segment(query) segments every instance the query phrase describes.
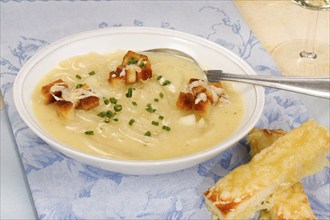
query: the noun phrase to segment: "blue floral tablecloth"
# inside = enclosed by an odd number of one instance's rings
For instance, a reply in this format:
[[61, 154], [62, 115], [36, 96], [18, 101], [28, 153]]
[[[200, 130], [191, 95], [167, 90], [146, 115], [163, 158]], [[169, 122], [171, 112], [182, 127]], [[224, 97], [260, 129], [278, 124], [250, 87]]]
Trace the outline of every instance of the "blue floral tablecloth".
[[[13, 102], [13, 85], [16, 75], [24, 63], [40, 49], [61, 38], [84, 31], [101, 28], [108, 28], [120, 26], [146, 26], [173, 29], [200, 36], [223, 46], [234, 52], [249, 63], [260, 74], [280, 74], [274, 63], [241, 16], [231, 1], [104, 1], [100, 0], [88, 1], [62, 0], [64, 1], [1, 0], [1, 88], [14, 135], [23, 164], [39, 219], [212, 219], [212, 216], [204, 204], [202, 193], [232, 169], [249, 160], [249, 147], [244, 140], [211, 160], [188, 169], [168, 174], [149, 176], [130, 176], [98, 169], [71, 159], [54, 150], [34, 134], [23, 122], [17, 112]], [[310, 117], [300, 100], [290, 93], [273, 89], [266, 89], [266, 101], [263, 115], [257, 126], [261, 128], [281, 128], [287, 130], [298, 126]], [[315, 215], [320, 219], [330, 219], [330, 203], [329, 195], [330, 178], [329, 169], [325, 169], [314, 176], [302, 179]]]

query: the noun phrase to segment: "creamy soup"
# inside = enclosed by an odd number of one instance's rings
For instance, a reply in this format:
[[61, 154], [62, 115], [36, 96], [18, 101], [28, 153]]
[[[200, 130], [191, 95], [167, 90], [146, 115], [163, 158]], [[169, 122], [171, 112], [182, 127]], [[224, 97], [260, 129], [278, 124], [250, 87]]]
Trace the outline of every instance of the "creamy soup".
[[[227, 102], [214, 105], [208, 115], [202, 118], [194, 115], [193, 112], [178, 109], [176, 103], [179, 93], [184, 90], [190, 78], [205, 79], [205, 76], [192, 61], [167, 54], [151, 53], [147, 54], [152, 65], [152, 78], [145, 81], [129, 85], [112, 85], [108, 82], [109, 72], [115, 70], [117, 66], [121, 64], [125, 52], [117, 52], [110, 54], [102, 54], [92, 53], [67, 59], [52, 70], [40, 81], [35, 89], [32, 99], [34, 113], [42, 126], [48, 133], [62, 143], [84, 152], [100, 156], [122, 159], [143, 160], [151, 160], [173, 158], [192, 154], [206, 149], [220, 143], [234, 133], [243, 118], [244, 110], [244, 105], [241, 97], [228, 83], [222, 83], [226, 93]], [[40, 93], [41, 87], [61, 78], [72, 87], [85, 82], [100, 99], [100, 105], [90, 110], [74, 110], [66, 117], [58, 117], [53, 104], [45, 105]], [[117, 114], [110, 120], [106, 120], [99, 115], [109, 110]], [[120, 105], [121, 109], [117, 113], [113, 110], [115, 105]], [[162, 80], [168, 80], [169, 84], [160, 83], [159, 76], [162, 76]], [[130, 89], [131, 97], [125, 96]]]

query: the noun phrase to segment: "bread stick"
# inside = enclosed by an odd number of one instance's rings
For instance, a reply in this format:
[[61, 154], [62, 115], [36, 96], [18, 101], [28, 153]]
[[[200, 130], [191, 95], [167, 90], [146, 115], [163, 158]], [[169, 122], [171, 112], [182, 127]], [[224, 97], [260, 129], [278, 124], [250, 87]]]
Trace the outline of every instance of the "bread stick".
[[[284, 190], [280, 188], [274, 194], [272, 199], [273, 201], [272, 208], [268, 210], [261, 210], [258, 220], [267, 220], [271, 219], [278, 220], [311, 220], [316, 219], [312, 210], [309, 203], [308, 198], [301, 183], [297, 181], [297, 183], [290, 187]], [[247, 139], [251, 148], [250, 154], [253, 156], [261, 151], [266, 148], [270, 146], [279, 138], [285, 134], [284, 130], [279, 130], [257, 129], [255, 128], [248, 134]]]
[[308, 121], [298, 128], [294, 129], [278, 139], [269, 147], [261, 151], [259, 154], [255, 155], [249, 163], [236, 168], [223, 178], [218, 181], [215, 185], [204, 193], [207, 206], [219, 219], [247, 219], [252, 216], [258, 211], [272, 207], [270, 196], [281, 187], [288, 188], [306, 176], [311, 175], [321, 170], [328, 162], [326, 158], [330, 142], [329, 134], [326, 128], [319, 126], [314, 121]]

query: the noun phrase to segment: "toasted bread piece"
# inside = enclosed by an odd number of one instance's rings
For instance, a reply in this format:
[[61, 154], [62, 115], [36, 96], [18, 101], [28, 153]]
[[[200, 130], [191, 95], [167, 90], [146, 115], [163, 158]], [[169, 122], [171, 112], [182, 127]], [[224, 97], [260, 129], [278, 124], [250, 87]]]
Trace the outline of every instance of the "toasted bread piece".
[[99, 105], [99, 97], [94, 96], [90, 96], [85, 98], [80, 99], [75, 107], [77, 109], [89, 110]]
[[73, 108], [73, 103], [69, 101], [63, 100], [59, 100], [54, 102], [54, 106], [56, 110], [57, 115], [63, 117], [67, 117], [70, 112]]
[[68, 88], [67, 82], [66, 84], [62, 79], [59, 79], [55, 81], [46, 85], [41, 88], [41, 93], [44, 99], [44, 103], [47, 104], [49, 104], [56, 101], [54, 97], [55, 96], [60, 97], [61, 95], [61, 91], [55, 91], [51, 93], [51, 88], [56, 84], [58, 84], [64, 87]]
[[128, 51], [124, 57], [121, 65], [117, 67], [115, 71], [110, 71], [108, 81], [112, 84], [117, 85], [122, 81], [123, 81], [127, 84], [132, 84], [137, 82], [141, 80], [144, 81], [152, 77], [152, 74], [151, 63], [149, 59], [146, 55], [140, 54], [137, 53], [132, 51]]
[[199, 116], [204, 117], [208, 115], [211, 109], [212, 105], [218, 103], [221, 98], [223, 91], [218, 89], [222, 89], [221, 83], [208, 83], [203, 80], [199, 79], [191, 78], [188, 83], [186, 91], [180, 93], [177, 100], [176, 104], [178, 108], [186, 111], [193, 110], [195, 114]]
[[[272, 208], [268, 210], [261, 210], [259, 217], [259, 220], [273, 219], [276, 220], [309, 220], [316, 219], [312, 210], [309, 203], [308, 198], [305, 192], [302, 184], [298, 182], [291, 187], [286, 189], [281, 189], [277, 190], [272, 197]], [[247, 137], [247, 139], [250, 144], [251, 149], [250, 153], [252, 157], [253, 156], [258, 153], [262, 150], [272, 145], [277, 139], [286, 134], [282, 129], [277, 130], [259, 129], [255, 128], [250, 131]]]
[[221, 179], [211, 188], [204, 193], [207, 206], [219, 219], [247, 219], [262, 209], [269, 208], [270, 196], [276, 192], [281, 187], [289, 188], [303, 177], [314, 174], [322, 169], [328, 162], [326, 156], [329, 149], [330, 139], [329, 134], [326, 128], [319, 126], [313, 121], [309, 121], [297, 128], [292, 130], [283, 136], [277, 139], [272, 145], [253, 157], [249, 163], [238, 167]]
[[194, 105], [195, 99], [194, 95], [191, 93], [180, 92], [179, 96], [177, 100], [176, 104], [179, 108], [187, 111], [188, 110], [192, 110]]
[[199, 116], [204, 117], [209, 114], [212, 105], [210, 100], [208, 99], [205, 100], [207, 101], [200, 101], [196, 104], [194, 105], [194, 109], [195, 113]]

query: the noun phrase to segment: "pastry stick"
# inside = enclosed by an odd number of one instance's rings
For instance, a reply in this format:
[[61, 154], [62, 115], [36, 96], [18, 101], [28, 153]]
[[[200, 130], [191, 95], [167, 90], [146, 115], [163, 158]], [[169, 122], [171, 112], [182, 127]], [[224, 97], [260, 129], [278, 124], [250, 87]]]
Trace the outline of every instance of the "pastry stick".
[[326, 128], [319, 126], [314, 121], [308, 121], [298, 128], [294, 129], [276, 140], [272, 145], [253, 157], [249, 163], [238, 167], [221, 179], [211, 188], [204, 193], [207, 206], [219, 219], [247, 219], [252, 216], [258, 211], [272, 207], [272, 201], [268, 199], [280, 188], [288, 188], [306, 176], [311, 175], [321, 170], [328, 162], [326, 156], [329, 149], [330, 139], [329, 134]]
[[[316, 219], [312, 210], [309, 203], [308, 198], [301, 183], [297, 181], [297, 183], [290, 187], [286, 189], [282, 190], [281, 187], [276, 191], [272, 197], [273, 203], [272, 209], [266, 210], [261, 210], [259, 217], [259, 220], [267, 220], [271, 219], [278, 220], [291, 220], [295, 219], [300, 220], [309, 220]], [[270, 146], [280, 137], [285, 135], [285, 131], [281, 130], [255, 129], [248, 134], [247, 139], [250, 144], [251, 150], [251, 156], [253, 156], [261, 151], [266, 148]]]

